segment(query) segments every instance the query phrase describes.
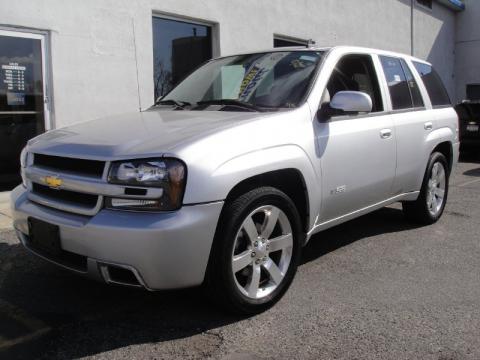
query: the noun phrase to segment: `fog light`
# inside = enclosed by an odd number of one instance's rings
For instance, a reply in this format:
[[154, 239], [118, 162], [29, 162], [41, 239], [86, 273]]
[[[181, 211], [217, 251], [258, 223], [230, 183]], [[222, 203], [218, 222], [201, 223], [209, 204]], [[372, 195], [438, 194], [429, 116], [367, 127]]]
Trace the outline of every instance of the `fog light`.
[[160, 204], [161, 203], [157, 200], [141, 199], [128, 199], [116, 198], [112, 198], [109, 202], [110, 207], [115, 208], [134, 208], [145, 209], [158, 208]]

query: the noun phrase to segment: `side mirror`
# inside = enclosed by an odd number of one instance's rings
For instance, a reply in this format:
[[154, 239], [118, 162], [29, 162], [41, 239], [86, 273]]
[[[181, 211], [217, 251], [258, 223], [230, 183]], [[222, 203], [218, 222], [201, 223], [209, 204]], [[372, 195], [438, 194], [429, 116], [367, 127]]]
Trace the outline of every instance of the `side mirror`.
[[340, 91], [335, 94], [329, 105], [331, 109], [339, 110], [345, 113], [356, 113], [365, 112], [367, 113], [372, 111], [372, 102], [371, 97], [367, 94], [363, 92], [355, 91]]

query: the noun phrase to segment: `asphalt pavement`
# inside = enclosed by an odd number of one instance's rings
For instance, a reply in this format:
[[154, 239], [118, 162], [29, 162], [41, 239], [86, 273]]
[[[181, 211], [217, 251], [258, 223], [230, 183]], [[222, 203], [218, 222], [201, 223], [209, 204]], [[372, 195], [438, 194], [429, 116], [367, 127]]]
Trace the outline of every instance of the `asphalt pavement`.
[[448, 204], [441, 220], [433, 226], [420, 227], [405, 220], [398, 205], [391, 206], [316, 235], [304, 250], [303, 260], [291, 288], [282, 300], [268, 312], [252, 317], [231, 316], [202, 298], [199, 289], [156, 293], [95, 283], [60, 269], [30, 254], [20, 245], [11, 229], [7, 206], [0, 209], [0, 273], [0, 359], [56, 359], [83, 358], [106, 359], [190, 359], [205, 358], [238, 360], [253, 359], [480, 359], [480, 159], [466, 159], [458, 165], [452, 178]]

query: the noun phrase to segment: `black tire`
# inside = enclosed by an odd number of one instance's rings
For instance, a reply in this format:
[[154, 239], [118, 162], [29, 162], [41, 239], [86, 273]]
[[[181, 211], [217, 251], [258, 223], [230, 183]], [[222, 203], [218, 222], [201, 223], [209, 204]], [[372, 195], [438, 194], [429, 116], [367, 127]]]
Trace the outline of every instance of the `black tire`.
[[[299, 214], [292, 200], [284, 193], [273, 187], [262, 187], [249, 191], [225, 204], [214, 239], [205, 281], [204, 288], [208, 297], [234, 313], [247, 315], [265, 311], [279, 300], [287, 290], [293, 280], [300, 258], [302, 238], [303, 234]], [[232, 268], [232, 256], [237, 235], [244, 221], [252, 211], [266, 205], [278, 207], [287, 217], [291, 226], [293, 242], [290, 264], [282, 280], [273, 292], [261, 299], [252, 299], [242, 293], [237, 286]]]
[[[443, 154], [439, 152], [435, 152], [431, 154], [423, 180], [419, 196], [416, 201], [402, 202], [403, 211], [407, 219], [422, 224], [427, 225], [435, 223], [442, 216], [448, 197], [449, 181], [450, 169], [447, 160]], [[445, 171], [445, 186], [443, 202], [440, 208], [436, 214], [432, 214], [429, 209], [428, 206], [429, 181], [431, 176], [433, 167], [438, 161], [442, 164]]]

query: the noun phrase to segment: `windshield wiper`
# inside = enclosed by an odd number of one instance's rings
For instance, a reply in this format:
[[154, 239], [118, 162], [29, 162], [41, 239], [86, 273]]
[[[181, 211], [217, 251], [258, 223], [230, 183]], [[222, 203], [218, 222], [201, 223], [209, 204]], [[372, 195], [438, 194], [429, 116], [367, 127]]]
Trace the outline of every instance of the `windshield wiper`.
[[184, 109], [186, 105], [187, 106], [189, 106], [192, 104], [190, 103], [185, 101], [181, 101], [170, 99], [168, 100], [161, 100], [156, 102], [155, 105], [173, 105], [177, 107], [178, 108]]
[[234, 99], [212, 99], [214, 100], [209, 100], [201, 101], [197, 102], [197, 105], [229, 105], [238, 107], [250, 110], [251, 111], [256, 111], [258, 112], [263, 110], [259, 107], [255, 105], [249, 103]]

